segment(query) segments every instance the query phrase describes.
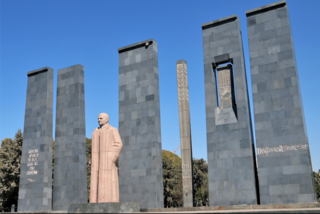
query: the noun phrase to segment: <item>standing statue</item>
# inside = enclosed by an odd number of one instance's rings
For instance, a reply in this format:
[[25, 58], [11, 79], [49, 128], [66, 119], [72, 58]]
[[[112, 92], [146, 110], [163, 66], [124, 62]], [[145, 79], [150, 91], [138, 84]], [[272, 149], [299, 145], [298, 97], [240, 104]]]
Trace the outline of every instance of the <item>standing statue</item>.
[[105, 113], [101, 113], [98, 117], [98, 122], [101, 127], [95, 129], [92, 135], [91, 174], [90, 197], [90, 203], [113, 202], [119, 202], [119, 190], [118, 173], [118, 169], [116, 166], [116, 162], [120, 154], [122, 147], [122, 142], [119, 133], [117, 129], [108, 124], [109, 120], [109, 116]]

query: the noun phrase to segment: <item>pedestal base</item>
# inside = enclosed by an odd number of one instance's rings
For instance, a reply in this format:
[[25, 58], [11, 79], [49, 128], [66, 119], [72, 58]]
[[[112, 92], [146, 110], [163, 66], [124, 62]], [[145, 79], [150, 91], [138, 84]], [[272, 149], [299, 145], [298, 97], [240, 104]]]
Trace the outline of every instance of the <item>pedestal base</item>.
[[136, 202], [112, 202], [108, 203], [86, 203], [74, 204], [70, 204], [68, 209], [68, 213], [125, 213], [140, 212], [140, 203]]

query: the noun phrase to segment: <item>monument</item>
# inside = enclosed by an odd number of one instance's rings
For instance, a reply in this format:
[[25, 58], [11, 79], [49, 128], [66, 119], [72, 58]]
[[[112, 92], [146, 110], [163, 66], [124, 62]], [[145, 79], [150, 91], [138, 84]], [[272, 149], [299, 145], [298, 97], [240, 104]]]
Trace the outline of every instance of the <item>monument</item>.
[[261, 204], [312, 203], [316, 201], [308, 139], [306, 130], [297, 69], [294, 52], [288, 12], [287, 6], [285, 0], [266, 6], [246, 11], [248, 30], [252, 87], [255, 122], [257, 153]]
[[109, 124], [109, 117], [106, 113], [102, 113], [98, 116], [98, 120], [100, 127], [95, 129], [92, 135], [91, 175], [90, 196], [90, 203], [115, 202], [119, 202], [119, 192], [118, 173], [118, 169], [116, 163], [122, 149], [122, 142], [118, 130], [110, 125]]
[[53, 196], [53, 210], [56, 211], [60, 210], [63, 211], [68, 210], [69, 204], [74, 203], [87, 203], [87, 182], [86, 159], [86, 140], [85, 117], [84, 74], [84, 67], [79, 64], [58, 70], [57, 89], [56, 119], [55, 142], [54, 173]]
[[28, 77], [27, 93], [24, 124], [22, 153], [21, 164], [19, 188], [18, 205], [18, 212], [28, 211], [30, 212], [39, 211], [51, 211], [52, 207], [52, 130], [53, 108], [53, 69], [49, 67], [45, 67], [27, 73]]
[[161, 138], [160, 115], [159, 82], [157, 42], [152, 39], [144, 41], [118, 49], [119, 55], [119, 130], [123, 144], [123, 149], [119, 159], [119, 180], [120, 202], [140, 202], [140, 208], [162, 208], [164, 204], [163, 199], [162, 154]]
[[257, 186], [255, 153], [253, 141], [253, 135], [251, 122], [247, 83], [239, 18], [235, 15], [207, 23], [202, 25], [203, 39], [204, 63], [206, 115], [209, 186], [209, 194], [210, 206], [217, 206], [247, 204], [257, 204], [259, 200], [258, 186]]
[[193, 207], [194, 203], [193, 182], [193, 176], [192, 153], [191, 125], [190, 118], [189, 96], [188, 83], [187, 68], [187, 64], [185, 60], [180, 60], [176, 62], [177, 72], [178, 95], [179, 109], [179, 116], [180, 134], [181, 156], [182, 173], [183, 195], [183, 207]]
[[116, 163], [122, 149], [122, 142], [118, 130], [110, 125], [109, 124], [109, 117], [105, 112], [98, 115], [98, 122], [100, 127], [95, 129], [92, 135], [91, 173], [90, 196], [90, 203], [69, 204], [68, 213], [123, 213], [140, 212], [140, 204], [136, 202], [119, 202], [119, 193], [118, 170]]

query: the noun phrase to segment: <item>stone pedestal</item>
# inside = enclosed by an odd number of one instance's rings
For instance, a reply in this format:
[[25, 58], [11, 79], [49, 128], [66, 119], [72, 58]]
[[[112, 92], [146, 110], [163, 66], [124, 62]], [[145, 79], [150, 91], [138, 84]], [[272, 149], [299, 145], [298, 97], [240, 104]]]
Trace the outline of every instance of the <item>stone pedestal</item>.
[[112, 203], [86, 203], [74, 204], [70, 204], [68, 209], [68, 213], [125, 213], [140, 212], [140, 204], [136, 202], [116, 202]]

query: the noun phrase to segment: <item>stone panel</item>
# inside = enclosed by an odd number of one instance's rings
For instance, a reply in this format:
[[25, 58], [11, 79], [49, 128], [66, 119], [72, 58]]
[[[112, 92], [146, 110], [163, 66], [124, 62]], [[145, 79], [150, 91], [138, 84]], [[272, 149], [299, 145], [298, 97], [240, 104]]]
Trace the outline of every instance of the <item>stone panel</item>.
[[[219, 103], [219, 108], [216, 108], [215, 116], [216, 115], [215, 121], [216, 125], [221, 125], [225, 124], [236, 123], [237, 121], [237, 109], [235, 99], [234, 83], [233, 78], [233, 71], [231, 63], [226, 65], [224, 65], [216, 67], [216, 75], [215, 77], [217, 82], [218, 82], [217, 86], [218, 94], [217, 92]], [[217, 57], [214, 59], [217, 60]]]
[[162, 166], [162, 153], [161, 138], [160, 115], [159, 82], [157, 42], [151, 39], [119, 49], [119, 130], [123, 145], [122, 151], [119, 158], [119, 180], [120, 202], [140, 202], [140, 208], [163, 208], [163, 189]]
[[70, 204], [70, 205], [68, 209], [68, 213], [132, 213], [136, 213], [140, 212], [140, 207], [139, 203], [131, 202], [114, 202], [110, 203], [90, 203]]
[[85, 111], [84, 76], [84, 67], [80, 64], [58, 70], [57, 96], [56, 115], [55, 146], [54, 169], [53, 202], [53, 210], [67, 210], [70, 203], [87, 203], [87, 182], [86, 159], [86, 146]]
[[[246, 75], [244, 60], [239, 18], [234, 15], [226, 18], [207, 23], [202, 25], [203, 39], [205, 88], [206, 110], [208, 163], [209, 177], [209, 194], [210, 206], [218, 206], [248, 204], [257, 204], [258, 200], [258, 196], [253, 138], [248, 95]], [[231, 94], [228, 99], [230, 106], [218, 104], [218, 94], [220, 90], [217, 86], [217, 77], [222, 86], [228, 86]], [[219, 78], [219, 72], [224, 72], [229, 73], [228, 81]], [[220, 66], [226, 63], [230, 64], [223, 67]], [[222, 96], [227, 95], [222, 92]]]
[[188, 83], [187, 68], [187, 64], [185, 60], [180, 60], [176, 62], [177, 72], [178, 95], [179, 109], [179, 114], [180, 136], [181, 155], [183, 190], [183, 207], [193, 207], [194, 203], [193, 182], [193, 176], [192, 153], [192, 149], [191, 128], [190, 115], [189, 98]]
[[27, 73], [28, 77], [27, 93], [25, 113], [24, 132], [23, 130], [24, 138], [23, 140], [22, 155], [20, 177], [18, 203], [18, 212], [27, 211], [31, 212], [38, 211], [51, 211], [52, 207], [52, 136], [53, 102], [53, 69], [49, 67], [45, 67]]
[[311, 203], [316, 201], [308, 140], [306, 131], [298, 76], [294, 52], [287, 6], [285, 1], [282, 1], [252, 10], [246, 12], [248, 30], [253, 97], [258, 163], [258, 167], [260, 186], [261, 204]]

